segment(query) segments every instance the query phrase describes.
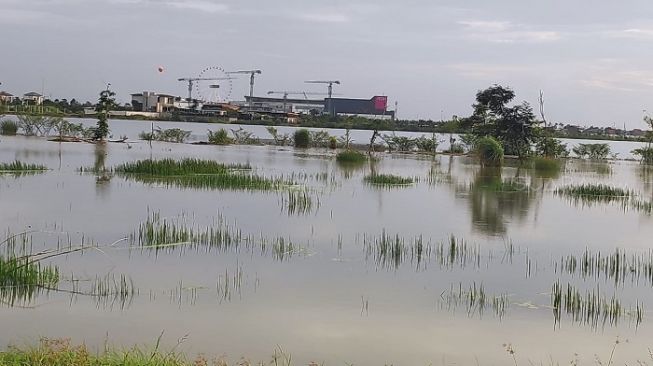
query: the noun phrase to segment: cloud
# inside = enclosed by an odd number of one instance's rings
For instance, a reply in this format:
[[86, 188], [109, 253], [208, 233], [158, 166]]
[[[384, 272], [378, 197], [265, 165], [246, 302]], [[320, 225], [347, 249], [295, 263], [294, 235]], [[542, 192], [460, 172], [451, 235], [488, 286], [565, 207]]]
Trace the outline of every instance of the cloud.
[[653, 69], [639, 68], [634, 68], [624, 61], [609, 59], [598, 60], [594, 63], [588, 63], [585, 68], [585, 75], [579, 80], [581, 84], [587, 87], [612, 91], [633, 92], [650, 92], [653, 88]]
[[198, 10], [198, 11], [214, 13], [224, 13], [229, 11], [229, 7], [225, 4], [206, 0], [170, 0], [163, 2], [167, 5], [174, 8], [181, 9]]
[[525, 66], [511, 65], [495, 65], [475, 63], [459, 63], [446, 66], [453, 70], [458, 74], [465, 77], [479, 79], [484, 79], [493, 80], [506, 78], [519, 72], [525, 72], [531, 70], [531, 68]]
[[561, 35], [558, 31], [544, 30], [534, 30], [521, 25], [506, 21], [467, 20], [463, 20], [456, 23], [464, 27], [464, 37], [474, 40], [497, 43], [536, 43], [553, 42], [561, 39]]
[[625, 38], [648, 39], [653, 39], [653, 29], [649, 28], [629, 28], [631, 29], [626, 29], [610, 32], [610, 35], [617, 38]]

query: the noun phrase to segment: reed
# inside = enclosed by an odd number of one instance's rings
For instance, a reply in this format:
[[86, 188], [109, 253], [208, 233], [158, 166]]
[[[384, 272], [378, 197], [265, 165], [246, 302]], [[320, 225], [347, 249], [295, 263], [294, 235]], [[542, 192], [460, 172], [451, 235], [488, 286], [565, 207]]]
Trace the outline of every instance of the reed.
[[603, 184], [583, 184], [581, 185], [575, 185], [559, 188], [555, 192], [558, 194], [573, 197], [596, 197], [619, 198], [627, 198], [633, 195], [632, 191], [624, 189]]
[[413, 184], [416, 181], [412, 178], [388, 174], [372, 174], [364, 178], [365, 182], [373, 185], [390, 186], [405, 186]]
[[142, 160], [134, 162], [122, 164], [115, 168], [115, 172], [129, 174], [145, 174], [159, 176], [176, 176], [193, 175], [216, 174], [226, 174], [233, 170], [251, 170], [250, 164], [225, 164], [210, 160], [191, 159], [189, 158], [181, 160], [168, 159], [156, 160]]
[[24, 303], [29, 302], [39, 293], [45, 289], [56, 287], [60, 279], [58, 268], [53, 266], [42, 266], [38, 263], [30, 262], [30, 259], [26, 257], [18, 258], [13, 257], [5, 258], [0, 256], [0, 301], [5, 303], [10, 306], [13, 306], [17, 303]]
[[554, 269], [556, 273], [565, 273], [574, 276], [578, 276], [584, 279], [603, 279], [612, 281], [616, 287], [624, 284], [628, 280], [632, 283], [637, 283], [644, 280], [646, 284], [653, 286], [653, 251], [649, 251], [645, 253], [629, 254], [618, 248], [612, 253], [604, 253], [587, 249], [580, 255], [570, 255], [562, 257], [559, 261], [554, 262]]
[[289, 216], [296, 215], [305, 215], [314, 212], [314, 208], [317, 209], [319, 206], [319, 199], [315, 207], [314, 206], [313, 199], [309, 193], [304, 189], [298, 190], [294, 190], [290, 189], [282, 197], [282, 210], [285, 210]]

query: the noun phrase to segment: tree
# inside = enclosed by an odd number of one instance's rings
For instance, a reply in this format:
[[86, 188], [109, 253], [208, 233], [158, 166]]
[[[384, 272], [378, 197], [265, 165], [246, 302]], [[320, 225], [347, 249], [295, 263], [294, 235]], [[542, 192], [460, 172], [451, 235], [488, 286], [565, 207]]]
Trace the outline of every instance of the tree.
[[96, 110], [98, 113], [98, 119], [94, 135], [94, 140], [103, 140], [109, 135], [108, 118], [109, 113], [116, 105], [114, 97], [116, 94], [108, 89], [101, 91]]
[[532, 144], [536, 141], [539, 123], [536, 119], [532, 109], [527, 102], [510, 107], [508, 103], [512, 102], [515, 97], [515, 93], [510, 88], [506, 88], [499, 85], [494, 85], [487, 89], [478, 92], [476, 96], [476, 102], [473, 106], [474, 114], [464, 122], [471, 130], [473, 134], [479, 137], [486, 136], [491, 136], [499, 140], [507, 154], [514, 155], [524, 158], [530, 154]]

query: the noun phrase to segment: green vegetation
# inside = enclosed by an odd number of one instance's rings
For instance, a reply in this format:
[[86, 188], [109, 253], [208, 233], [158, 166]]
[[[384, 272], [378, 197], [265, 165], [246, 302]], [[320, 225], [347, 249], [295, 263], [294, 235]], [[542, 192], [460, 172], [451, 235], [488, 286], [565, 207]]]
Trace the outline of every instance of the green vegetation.
[[[285, 196], [282, 197], [283, 208], [289, 216], [292, 215], [305, 215], [313, 212], [314, 208], [313, 200], [310, 194], [306, 190], [302, 189], [300, 190], [288, 190]], [[318, 204], [319, 207], [319, 201]]]
[[367, 161], [367, 156], [359, 151], [348, 149], [350, 150], [345, 150], [338, 153], [336, 157], [337, 162], [342, 163], [352, 163], [350, 164], [361, 163]]
[[503, 161], [504, 152], [503, 148], [497, 139], [490, 137], [483, 137], [475, 141], [475, 147], [480, 160], [481, 166], [501, 166]]
[[653, 147], [648, 146], [650, 147], [646, 147], [635, 149], [632, 152], [633, 155], [636, 155], [640, 157], [640, 161], [644, 164], [651, 165], [653, 164]]
[[507, 105], [515, 98], [515, 94], [510, 88], [506, 88], [499, 85], [493, 85], [485, 90], [477, 92], [473, 115], [464, 121], [463, 128], [467, 128], [475, 135], [479, 137], [490, 136], [496, 139], [507, 155], [517, 155], [520, 159], [531, 155], [531, 147], [537, 139], [539, 122], [535, 118], [531, 107], [527, 102], [511, 107]]
[[17, 160], [11, 163], [0, 163], [0, 172], [38, 172], [47, 170], [47, 167], [37, 164], [28, 164]]
[[234, 140], [230, 137], [229, 136], [228, 132], [224, 129], [220, 129], [217, 131], [208, 131], [208, 138], [209, 144], [218, 145], [228, 145], [234, 142]]
[[444, 150], [444, 153], [449, 154], [463, 154], [465, 153], [465, 149], [462, 143], [452, 143], [448, 149]]
[[533, 163], [533, 167], [536, 171], [540, 172], [551, 173], [556, 173], [560, 171], [562, 167], [562, 162], [554, 158], [537, 156], [532, 159]]
[[124, 175], [129, 178], [145, 183], [150, 183], [187, 188], [222, 189], [269, 190], [279, 189], [284, 186], [292, 185], [292, 183], [279, 178], [271, 179], [238, 171], [242, 170], [250, 170], [251, 166], [247, 164], [233, 164], [227, 165], [208, 160], [190, 159], [179, 160], [165, 159], [161, 160], [144, 160], [123, 164], [115, 168], [116, 172]]
[[253, 133], [244, 129], [244, 128], [240, 127], [239, 129], [231, 129], [233, 136], [233, 142], [237, 144], [244, 145], [254, 145], [260, 143], [259, 139], [255, 137]]
[[272, 126], [269, 126], [265, 128], [272, 137], [276, 146], [284, 146], [288, 145], [292, 143], [292, 139], [289, 134], [279, 134], [277, 128], [276, 128]]
[[598, 144], [580, 144], [571, 150], [580, 158], [588, 158], [592, 160], [605, 160], [610, 154], [610, 146], [606, 143], [602, 143]]
[[191, 131], [185, 131], [177, 128], [169, 129], [164, 130], [158, 127], [152, 132], [141, 132], [138, 137], [143, 140], [150, 141], [160, 141], [167, 142], [182, 143], [186, 141], [190, 137]]
[[16, 257], [6, 258], [0, 257], [0, 302], [6, 302], [11, 306], [18, 300], [29, 300], [37, 293], [43, 289], [47, 289], [55, 287], [59, 281], [59, 272], [57, 268], [52, 266], [43, 267], [37, 262], [31, 262], [29, 257], [15, 258]]
[[2, 120], [0, 123], [0, 134], [3, 135], [16, 135], [18, 130], [18, 125], [16, 122], [9, 120]]
[[539, 139], [535, 145], [536, 153], [540, 156], [547, 158], [553, 159], [565, 157], [569, 156], [569, 151], [566, 144], [561, 143], [560, 141], [552, 137], [546, 136]]
[[604, 197], [617, 198], [628, 198], [633, 194], [631, 191], [620, 188], [602, 184], [584, 184], [580, 185], [573, 185], [557, 189], [555, 193], [573, 197], [584, 196]]
[[614, 283], [615, 287], [624, 285], [626, 280], [630, 280], [633, 283], [639, 283], [640, 280], [644, 280], [648, 285], [653, 285], [653, 253], [649, 252], [634, 254], [630, 254], [623, 250], [616, 248], [614, 252], [610, 253], [606, 253], [599, 251], [593, 252], [587, 247], [582, 255], [570, 255], [562, 257], [560, 260], [554, 263], [555, 272], [581, 276], [582, 279], [598, 279], [602, 278], [610, 280]]
[[109, 112], [116, 106], [115, 97], [114, 99], [115, 93], [111, 91], [107, 88], [108, 89], [102, 91], [100, 95], [96, 109], [98, 119], [94, 133], [93, 139], [101, 141], [105, 139], [109, 134], [108, 118]]
[[294, 136], [294, 146], [297, 148], [307, 148], [310, 146], [311, 142], [311, 135], [307, 129], [299, 129], [295, 131]]
[[450, 310], [454, 310], [460, 306], [465, 306], [469, 317], [476, 315], [482, 316], [487, 308], [491, 308], [495, 316], [502, 320], [510, 303], [507, 295], [491, 296], [486, 293], [483, 283], [478, 285], [475, 282], [467, 288], [463, 287], [462, 283], [459, 283], [458, 286], [451, 285], [451, 288], [440, 295], [443, 304]]
[[43, 338], [37, 347], [20, 348], [16, 347], [9, 347], [7, 351], [0, 352], [0, 366], [124, 366], [176, 366], [209, 365], [206, 363], [188, 362], [181, 355], [170, 352], [159, 351], [158, 347], [152, 350], [141, 349], [136, 347], [126, 350], [106, 349], [99, 354], [90, 350], [84, 345], [73, 345], [68, 339], [60, 340]]
[[338, 145], [338, 139], [334, 136], [330, 136], [328, 142], [328, 147], [333, 150], [337, 149]]
[[387, 186], [392, 186], [409, 185], [414, 183], [414, 179], [409, 177], [404, 177], [395, 175], [387, 174], [372, 174], [364, 178], [365, 182], [370, 183], [368, 184]]

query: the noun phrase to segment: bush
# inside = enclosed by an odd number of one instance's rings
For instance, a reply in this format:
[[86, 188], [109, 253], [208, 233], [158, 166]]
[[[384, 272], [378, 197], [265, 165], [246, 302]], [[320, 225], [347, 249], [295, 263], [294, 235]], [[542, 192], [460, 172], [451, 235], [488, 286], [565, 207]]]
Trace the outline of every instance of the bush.
[[143, 132], [139, 133], [139, 138], [143, 140], [150, 141], [154, 140], [159, 141], [169, 142], [182, 143], [189, 137], [190, 137], [191, 131], [185, 131], [177, 128], [169, 129], [164, 130], [160, 128], [156, 128], [153, 132]]
[[575, 154], [580, 158], [588, 157], [589, 159], [596, 160], [606, 160], [611, 151], [608, 143], [600, 143], [598, 144], [580, 144], [572, 149]]
[[329, 146], [330, 136], [327, 130], [322, 130], [320, 131], [310, 132], [310, 144], [315, 147], [327, 147]]
[[18, 125], [15, 121], [5, 120], [0, 123], [0, 134], [5, 135], [16, 135], [16, 134], [18, 130]]
[[214, 132], [209, 130], [208, 135], [208, 139], [210, 144], [219, 145], [228, 145], [232, 143], [233, 139], [229, 137], [228, 133], [225, 129], [221, 129], [219, 130]]
[[336, 160], [340, 163], [359, 163], [367, 161], [367, 156], [359, 151], [353, 150], [346, 150], [341, 152], [336, 155]]
[[632, 151], [632, 155], [633, 154], [641, 157], [641, 162], [648, 165], [653, 164], [653, 147], [642, 147], [644, 148], [639, 148]]
[[558, 140], [552, 137], [542, 137], [537, 143], [536, 146], [536, 151], [538, 155], [543, 156], [549, 158], [553, 158], [568, 157], [569, 153], [567, 145], [562, 143]]
[[450, 148], [444, 151], [445, 153], [454, 154], [464, 154], [465, 150], [463, 145], [459, 143], [455, 143], [451, 144]]
[[329, 149], [336, 149], [338, 144], [338, 141], [336, 137], [334, 136], [330, 136], [328, 145]]
[[533, 160], [533, 166], [535, 170], [543, 172], [558, 172], [561, 168], [562, 165], [560, 161], [551, 158], [545, 157], [534, 157]]
[[295, 131], [294, 136], [294, 146], [298, 148], [308, 148], [310, 145], [311, 141], [311, 137], [309, 131], [306, 129], [299, 129]]
[[480, 159], [481, 166], [501, 166], [503, 159], [504, 155], [504, 151], [502, 146], [499, 141], [492, 137], [482, 137], [475, 141], [476, 150]]
[[415, 140], [415, 145], [419, 151], [421, 151], [435, 153], [439, 144], [439, 143], [434, 137], [432, 138], [428, 138], [424, 136], [422, 136], [416, 139]]

